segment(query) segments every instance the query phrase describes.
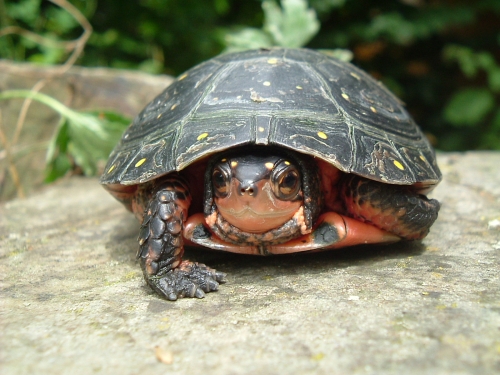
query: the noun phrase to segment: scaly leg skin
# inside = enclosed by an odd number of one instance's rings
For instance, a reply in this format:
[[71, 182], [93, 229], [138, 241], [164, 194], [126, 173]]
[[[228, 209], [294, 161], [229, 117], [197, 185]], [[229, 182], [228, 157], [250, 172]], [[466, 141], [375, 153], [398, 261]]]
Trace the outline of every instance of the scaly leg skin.
[[225, 282], [225, 274], [214, 270], [203, 264], [182, 260], [183, 250], [183, 240], [182, 236], [184, 223], [191, 199], [188, 190], [185, 185], [180, 179], [173, 177], [161, 182], [155, 191], [145, 211], [138, 239], [140, 246], [137, 256], [140, 260], [142, 270], [146, 281], [156, 292], [170, 300], [185, 297], [203, 298], [205, 293], [217, 290], [220, 283]]
[[354, 175], [345, 175], [341, 182], [341, 196], [345, 204], [348, 215], [365, 223], [369, 223], [375, 226], [407, 240], [418, 240], [424, 238], [428, 233], [431, 226], [437, 218], [440, 205], [438, 201], [417, 193], [406, 186], [392, 185], [370, 180]]

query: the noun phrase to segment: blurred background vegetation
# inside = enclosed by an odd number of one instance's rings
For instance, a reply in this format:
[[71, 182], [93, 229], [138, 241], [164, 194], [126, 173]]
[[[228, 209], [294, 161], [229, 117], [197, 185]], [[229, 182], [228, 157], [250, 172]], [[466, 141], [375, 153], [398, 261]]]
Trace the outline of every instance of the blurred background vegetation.
[[[92, 25], [93, 31], [77, 61], [77, 65], [135, 69], [151, 73], [179, 74], [198, 63], [223, 52], [274, 45], [332, 50], [341, 58], [348, 59], [380, 80], [405, 102], [409, 111], [437, 149], [446, 151], [457, 150], [500, 149], [500, 0], [400, 0], [384, 1], [362, 0], [146, 0], [131, 1], [68, 0]], [[82, 24], [60, 4], [67, 0], [0, 0], [0, 58], [46, 64], [61, 64], [68, 60], [70, 52], [64, 42], [78, 39], [82, 34]], [[66, 123], [58, 137], [65, 140], [72, 130]], [[54, 154], [55, 139], [49, 151]], [[32, 35], [45, 37], [42, 42]]]

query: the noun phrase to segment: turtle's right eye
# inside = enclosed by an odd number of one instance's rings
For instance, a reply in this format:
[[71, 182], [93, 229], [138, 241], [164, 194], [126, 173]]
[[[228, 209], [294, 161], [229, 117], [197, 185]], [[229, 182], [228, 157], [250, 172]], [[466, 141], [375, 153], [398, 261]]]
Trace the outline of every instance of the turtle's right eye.
[[215, 167], [212, 174], [212, 183], [217, 197], [222, 198], [227, 196], [229, 192], [230, 181], [230, 177], [228, 176], [227, 172], [222, 169], [218, 167]]

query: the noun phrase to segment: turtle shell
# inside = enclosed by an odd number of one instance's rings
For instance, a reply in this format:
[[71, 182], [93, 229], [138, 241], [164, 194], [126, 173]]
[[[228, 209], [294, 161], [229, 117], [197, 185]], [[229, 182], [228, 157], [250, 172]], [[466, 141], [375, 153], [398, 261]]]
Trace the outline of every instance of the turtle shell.
[[252, 145], [280, 146], [320, 158], [343, 171], [390, 184], [411, 185], [427, 188], [438, 183], [441, 178], [434, 152], [427, 139], [404, 108], [402, 103], [381, 84], [353, 65], [311, 50], [278, 48], [255, 50], [218, 56], [192, 68], [183, 74], [143, 110], [129, 127], [112, 153], [101, 178], [101, 184], [137, 185], [183, 168], [212, 154], [234, 147]]

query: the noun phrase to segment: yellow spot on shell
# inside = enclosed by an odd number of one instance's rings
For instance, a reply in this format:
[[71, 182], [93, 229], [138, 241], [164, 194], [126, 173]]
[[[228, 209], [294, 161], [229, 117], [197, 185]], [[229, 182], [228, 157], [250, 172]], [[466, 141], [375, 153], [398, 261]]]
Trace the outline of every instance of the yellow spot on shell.
[[198, 141], [205, 139], [208, 135], [209, 134], [205, 132], [205, 133], [200, 134], [197, 138]]
[[343, 93], [342, 92], [342, 96], [345, 100], [349, 100], [349, 96], [347, 94]]
[[425, 157], [422, 155], [420, 155], [420, 159], [425, 162], [427, 161]]
[[296, 89], [301, 90], [303, 89], [302, 86], [297, 85], [296, 88]]
[[172, 105], [170, 109], [173, 110], [178, 106], [177, 102], [176, 104]]
[[396, 167], [401, 170], [404, 170], [405, 168], [402, 163], [396, 160], [393, 161], [393, 162]]
[[228, 159], [225, 158], [221, 159], [221, 162], [226, 162], [227, 160]]
[[272, 84], [268, 81], [264, 81], [263, 84], [265, 86], [269, 86]]
[[264, 132], [265, 129], [263, 127], [259, 127], [258, 130], [260, 132]]
[[185, 73], [181, 75], [178, 79], [178, 81], [180, 81], [186, 78], [188, 75], [189, 74]]
[[268, 170], [272, 170], [274, 166], [275, 165], [271, 162], [267, 162], [266, 164], [265, 162], [265, 166]]
[[284, 165], [288, 165], [286, 166], [290, 165], [290, 162], [288, 161], [283, 162], [286, 164]]
[[355, 73], [352, 72], [349, 74], [358, 80], [360, 80], [360, 77]]
[[377, 111], [375, 107], [371, 106], [370, 109], [373, 113], [377, 113]]
[[231, 167], [233, 167], [233, 168], [237, 166], [238, 164], [238, 162], [234, 161], [231, 162]]
[[115, 169], [116, 165], [114, 164], [108, 169], [107, 173], [109, 174], [110, 173]]
[[135, 165], [136, 168], [141, 166], [146, 160], [146, 158], [143, 158], [139, 160]]
[[322, 139], [327, 139], [328, 137], [324, 132], [318, 131], [320, 132], [317, 132], [318, 137], [320, 137]]
[[279, 60], [275, 58], [271, 58], [267, 60], [267, 63], [270, 64], [276, 64], [278, 61]]
[[212, 100], [214, 101], [218, 101], [218, 97], [214, 97]]
[[161, 118], [162, 116], [162, 114], [159, 114], [157, 117], [157, 119]]

